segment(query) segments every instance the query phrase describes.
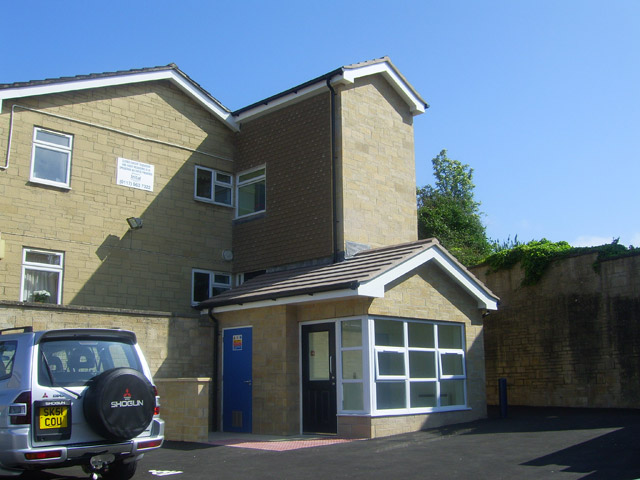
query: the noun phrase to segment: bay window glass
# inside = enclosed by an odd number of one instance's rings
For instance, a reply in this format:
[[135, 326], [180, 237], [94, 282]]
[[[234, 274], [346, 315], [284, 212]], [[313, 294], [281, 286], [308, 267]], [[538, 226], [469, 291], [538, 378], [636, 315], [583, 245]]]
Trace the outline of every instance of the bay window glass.
[[21, 287], [21, 301], [55, 304], [61, 304], [63, 265], [63, 253], [25, 248], [23, 251], [23, 257]]
[[364, 381], [363, 342], [362, 319], [355, 320], [347, 320], [340, 322], [341, 366], [342, 408], [343, 411], [364, 411]]
[[72, 136], [35, 127], [34, 129], [33, 142], [31, 171], [30, 178], [31, 181], [55, 186], [68, 187], [70, 179], [71, 156], [72, 144]]
[[463, 325], [401, 320], [375, 319], [373, 323], [374, 331], [375, 391], [374, 409], [380, 411], [397, 411], [434, 410], [466, 405], [466, 381]]

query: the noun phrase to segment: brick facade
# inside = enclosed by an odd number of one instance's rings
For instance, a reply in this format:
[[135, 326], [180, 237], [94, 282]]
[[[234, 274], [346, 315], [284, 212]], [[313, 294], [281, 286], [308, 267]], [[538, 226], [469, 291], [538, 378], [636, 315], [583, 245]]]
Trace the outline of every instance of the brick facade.
[[332, 184], [330, 114], [330, 98], [328, 91], [301, 102], [279, 110], [243, 124], [241, 133], [238, 137], [238, 152], [235, 170], [239, 172], [266, 164], [266, 213], [258, 217], [238, 220], [234, 226], [234, 265], [237, 272], [251, 271], [313, 259], [330, 258], [332, 254]]

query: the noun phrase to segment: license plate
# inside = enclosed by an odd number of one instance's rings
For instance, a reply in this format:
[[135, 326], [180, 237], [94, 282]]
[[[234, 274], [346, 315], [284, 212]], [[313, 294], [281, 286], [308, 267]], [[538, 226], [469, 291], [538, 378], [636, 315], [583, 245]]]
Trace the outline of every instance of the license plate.
[[39, 418], [39, 425], [41, 430], [61, 428], [66, 428], [68, 425], [68, 406], [46, 406], [44, 407], [40, 407]]

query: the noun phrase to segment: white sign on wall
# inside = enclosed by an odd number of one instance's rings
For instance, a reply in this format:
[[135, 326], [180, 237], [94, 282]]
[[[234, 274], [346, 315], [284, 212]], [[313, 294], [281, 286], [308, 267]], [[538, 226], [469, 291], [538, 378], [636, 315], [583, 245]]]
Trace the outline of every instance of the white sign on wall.
[[151, 192], [153, 191], [154, 179], [154, 166], [152, 165], [139, 162], [123, 158], [117, 158], [117, 176], [116, 180], [118, 185], [139, 189]]

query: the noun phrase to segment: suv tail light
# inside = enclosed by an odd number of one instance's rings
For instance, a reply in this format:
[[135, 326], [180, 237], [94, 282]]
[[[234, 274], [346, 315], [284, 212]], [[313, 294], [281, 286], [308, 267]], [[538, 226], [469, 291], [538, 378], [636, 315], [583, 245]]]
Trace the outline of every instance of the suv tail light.
[[10, 418], [10, 423], [13, 425], [31, 425], [31, 391], [25, 391], [18, 395], [14, 401], [9, 407], [8, 414]]
[[154, 384], [153, 389], [155, 395], [155, 399], [154, 416], [159, 416], [160, 410], [160, 399], [157, 388]]

